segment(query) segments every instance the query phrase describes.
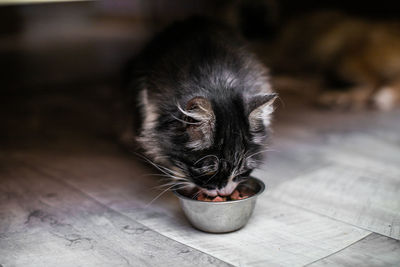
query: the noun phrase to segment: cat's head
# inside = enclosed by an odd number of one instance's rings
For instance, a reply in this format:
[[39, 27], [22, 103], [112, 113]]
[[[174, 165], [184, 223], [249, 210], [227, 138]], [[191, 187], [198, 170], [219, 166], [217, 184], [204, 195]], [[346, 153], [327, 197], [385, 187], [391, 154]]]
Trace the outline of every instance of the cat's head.
[[273, 110], [273, 103], [277, 95], [271, 92], [271, 94], [259, 95], [248, 97], [241, 95], [224, 99], [223, 95], [217, 99], [210, 99], [200, 96], [193, 97], [181, 104], [177, 103], [177, 109], [161, 118], [157, 128], [158, 134], [162, 135], [163, 142], [159, 144], [162, 152], [175, 172], [175, 176], [184, 178], [210, 196], [231, 194], [239, 183], [244, 181], [255, 168], [259, 166], [262, 155], [266, 148], [266, 140]]

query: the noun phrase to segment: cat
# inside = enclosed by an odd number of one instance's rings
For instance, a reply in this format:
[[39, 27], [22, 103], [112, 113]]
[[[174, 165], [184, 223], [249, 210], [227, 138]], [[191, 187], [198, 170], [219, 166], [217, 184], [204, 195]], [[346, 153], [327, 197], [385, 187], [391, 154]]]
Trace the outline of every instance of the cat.
[[[247, 179], [253, 170], [259, 166], [270, 135], [270, 126], [274, 107], [273, 103], [277, 96], [270, 86], [268, 70], [246, 47], [245, 43], [236, 32], [224, 24], [202, 17], [195, 17], [173, 24], [157, 35], [129, 65], [126, 72], [128, 106], [132, 115], [137, 114], [139, 118], [134, 122], [130, 121], [129, 125], [136, 124], [135, 140], [148, 160], [162, 172], [172, 179], [172, 185], [189, 190], [196, 189], [210, 196], [226, 196], [231, 194], [239, 184]], [[132, 134], [124, 134], [124, 140]]]
[[391, 110], [400, 104], [400, 22], [385, 20], [374, 20], [350, 15], [337, 11], [318, 11], [312, 13], [296, 17], [283, 26], [277, 41], [274, 45], [275, 63], [270, 63], [276, 67], [277, 72], [303, 75], [313, 73], [323, 78], [324, 82], [319, 86], [325, 90], [320, 91], [316, 99], [318, 106], [342, 109], [359, 109], [372, 108], [380, 110]]

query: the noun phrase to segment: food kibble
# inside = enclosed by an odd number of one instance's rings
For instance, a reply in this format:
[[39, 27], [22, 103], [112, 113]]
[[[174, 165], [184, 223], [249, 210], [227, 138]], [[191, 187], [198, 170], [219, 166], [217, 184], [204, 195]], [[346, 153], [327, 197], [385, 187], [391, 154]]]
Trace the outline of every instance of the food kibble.
[[238, 190], [236, 190], [231, 194], [230, 198], [231, 196], [231, 199], [235, 200], [240, 199], [240, 194]]
[[201, 193], [197, 196], [197, 200], [202, 201], [209, 201], [211, 200], [207, 200], [209, 199], [202, 193]]
[[252, 195], [252, 193], [240, 191], [241, 190], [236, 189], [230, 196], [222, 197], [223, 196], [218, 196], [212, 197], [207, 195], [203, 193], [199, 193], [195, 199], [200, 200], [198, 201], [217, 202], [221, 202], [228, 201], [245, 199]]
[[211, 201], [216, 202], [226, 201], [226, 198], [223, 198], [219, 196], [216, 197]]

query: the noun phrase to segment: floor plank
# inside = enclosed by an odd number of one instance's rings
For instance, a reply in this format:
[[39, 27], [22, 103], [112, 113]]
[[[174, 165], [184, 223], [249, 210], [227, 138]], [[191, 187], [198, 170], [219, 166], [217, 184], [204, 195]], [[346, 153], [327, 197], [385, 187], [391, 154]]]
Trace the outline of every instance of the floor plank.
[[[337, 251], [362, 238], [369, 234], [370, 232], [351, 226], [284, 204], [268, 196], [259, 199], [253, 217], [245, 228], [233, 233], [215, 236], [195, 231], [186, 223], [177, 223], [176, 218], [169, 216], [153, 216], [140, 220], [143, 224], [162, 233], [167, 236], [196, 248], [238, 266], [302, 266]], [[131, 216], [130, 212], [125, 213]]]
[[[295, 137], [291, 140], [280, 140], [287, 145], [280, 150], [280, 156], [283, 163], [278, 163], [279, 167], [275, 168], [273, 159], [255, 174], [259, 176], [268, 176], [272, 186], [277, 188], [272, 193], [284, 202], [309, 209], [313, 211], [396, 239], [400, 239], [400, 167], [400, 144], [393, 140], [381, 139], [366, 132], [350, 132], [330, 133], [323, 137], [313, 138], [313, 141], [298, 142]], [[288, 161], [282, 160], [286, 155], [291, 161], [290, 168], [284, 168], [285, 163], [287, 167]], [[394, 132], [389, 127], [386, 132]]]
[[275, 130], [276, 135], [274, 144], [265, 164], [254, 175], [261, 177], [266, 177], [272, 193], [283, 202], [306, 208], [311, 211], [375, 232], [397, 239], [400, 239], [400, 167], [400, 110], [395, 110], [387, 113], [369, 112], [350, 113], [314, 112], [302, 108], [299, 112], [288, 112], [281, 116], [282, 123], [277, 123]]
[[[237, 232], [223, 235], [214, 235], [201, 232], [193, 229], [183, 216], [177, 200], [172, 194], [168, 193], [149, 207], [146, 206], [156, 194], [148, 189], [157, 184], [157, 180], [142, 175], [138, 170], [135, 161], [109, 152], [103, 155], [97, 153], [95, 158], [85, 155], [70, 157], [59, 157], [48, 155], [37, 155], [30, 157], [25, 156], [25, 161], [41, 166], [53, 176], [63, 178], [76, 187], [108, 206], [171, 238], [232, 264], [238, 266], [301, 266], [331, 254], [367, 236], [370, 232], [285, 204], [274, 198], [268, 192], [259, 199], [253, 218], [245, 228]], [[101, 178], [94, 185], [93, 180], [101, 173]]]
[[368, 171], [344, 165], [336, 165], [322, 168], [306, 175], [302, 175], [293, 180], [281, 184], [270, 193], [275, 197], [286, 203], [322, 214], [393, 238], [400, 239], [400, 179], [379, 173], [374, 174]]
[[313, 267], [324, 266], [346, 267], [349, 266], [363, 266], [367, 265], [373, 267], [400, 266], [400, 241], [389, 238], [378, 234], [372, 233], [365, 238], [346, 248], [330, 256], [320, 260], [312, 264], [308, 265]]
[[229, 264], [161, 235], [141, 224], [123, 215], [104, 206], [83, 194], [77, 189], [66, 184], [35, 167], [2, 158], [0, 172], [0, 266], [11, 266], [189, 266], [198, 265], [229, 266]]
[[[55, 117], [44, 127], [38, 127], [34, 139], [21, 134], [30, 131], [24, 130], [18, 135], [9, 134], [5, 148], [0, 151], [1, 176], [0, 215], [0, 256], [1, 264], [6, 266], [55, 265], [67, 266], [79, 262], [90, 262], [97, 266], [116, 266], [166, 263], [183, 265], [208, 264], [210, 260], [214, 265], [230, 264], [248, 266], [299, 266], [332, 258], [351, 248], [357, 248], [358, 242], [370, 241], [365, 249], [361, 246], [357, 255], [360, 261], [371, 257], [368, 247], [374, 247], [376, 243], [388, 248], [379, 259], [389, 263], [398, 258], [397, 249], [390, 250], [391, 241], [369, 240], [371, 231], [398, 238], [399, 232], [399, 153], [400, 110], [386, 113], [367, 112], [353, 113], [324, 112], [301, 108], [297, 110], [290, 108], [276, 117], [274, 144], [262, 169], [254, 173], [267, 182], [267, 192], [259, 199], [255, 213], [248, 225], [241, 231], [225, 235], [209, 235], [193, 229], [185, 219], [174, 196], [167, 192], [151, 205], [146, 205], [160, 192], [151, 188], [159, 184], [159, 180], [146, 174], [153, 171], [145, 168], [110, 141], [98, 136], [106, 126], [100, 124], [83, 134], [80, 130], [87, 129], [81, 124], [71, 124], [80, 113], [64, 113], [69, 121]], [[339, 260], [344, 265], [353, 261], [344, 257]], [[49, 105], [59, 107], [52, 98], [48, 98]], [[65, 128], [53, 128], [58, 120]], [[84, 108], [88, 102], [81, 100]], [[16, 161], [22, 164], [8, 165]], [[70, 128], [77, 130], [72, 135]], [[65, 109], [71, 108], [69, 101]]]

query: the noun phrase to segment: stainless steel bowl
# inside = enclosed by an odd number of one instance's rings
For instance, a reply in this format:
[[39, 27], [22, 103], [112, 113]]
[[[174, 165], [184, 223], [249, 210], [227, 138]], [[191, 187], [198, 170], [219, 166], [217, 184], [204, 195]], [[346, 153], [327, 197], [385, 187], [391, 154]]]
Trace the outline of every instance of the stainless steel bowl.
[[195, 200], [175, 190], [173, 192], [179, 199], [183, 210], [186, 216], [193, 226], [202, 231], [213, 233], [223, 233], [235, 231], [243, 227], [248, 221], [251, 216], [255, 206], [257, 198], [265, 190], [265, 184], [260, 180], [251, 176], [246, 182], [240, 185], [252, 190], [255, 194], [245, 199], [222, 202], [210, 202]]

